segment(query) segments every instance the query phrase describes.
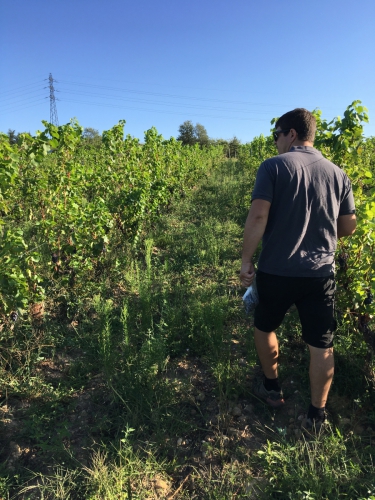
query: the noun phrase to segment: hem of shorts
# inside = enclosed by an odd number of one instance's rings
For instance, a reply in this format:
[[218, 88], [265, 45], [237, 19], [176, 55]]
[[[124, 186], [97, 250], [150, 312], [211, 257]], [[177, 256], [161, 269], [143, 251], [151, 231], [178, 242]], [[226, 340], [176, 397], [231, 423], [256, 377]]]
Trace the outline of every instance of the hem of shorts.
[[261, 331], [266, 333], [270, 333], [278, 329], [281, 324], [281, 323], [277, 326], [276, 326], [269, 330], [270, 329], [265, 329], [261, 328], [255, 324], [255, 320], [254, 323], [254, 327]]
[[[328, 349], [333, 347], [334, 345], [333, 339], [328, 345], [318, 345], [320, 346], [314, 345], [307, 340], [302, 337], [302, 340], [308, 345], [315, 348], [320, 349]], [[316, 344], [315, 341], [314, 343]]]
[[317, 271], [312, 271], [304, 273], [298, 273], [298, 274], [290, 272], [284, 272], [277, 269], [274, 270], [270, 269], [266, 269], [259, 267], [258, 266], [258, 270], [263, 273], [268, 274], [286, 277], [295, 277], [293, 278], [304, 277], [319, 278], [319, 277], [323, 278], [327, 278], [333, 276], [334, 276], [335, 273], [333, 269], [330, 273], [325, 272], [324, 273]]

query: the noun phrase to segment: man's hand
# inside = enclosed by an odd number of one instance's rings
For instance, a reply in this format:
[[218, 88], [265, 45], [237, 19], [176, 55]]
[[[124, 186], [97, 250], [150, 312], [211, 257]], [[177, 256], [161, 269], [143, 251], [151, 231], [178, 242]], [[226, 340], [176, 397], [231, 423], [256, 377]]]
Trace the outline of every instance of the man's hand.
[[240, 275], [240, 279], [243, 286], [247, 287], [251, 286], [255, 276], [255, 272], [254, 265], [251, 263], [243, 263], [241, 267]]

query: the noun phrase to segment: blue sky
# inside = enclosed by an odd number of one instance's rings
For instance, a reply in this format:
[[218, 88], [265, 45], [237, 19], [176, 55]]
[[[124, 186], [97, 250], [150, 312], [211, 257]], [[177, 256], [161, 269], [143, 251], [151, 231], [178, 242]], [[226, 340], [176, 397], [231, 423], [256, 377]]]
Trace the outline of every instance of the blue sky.
[[250, 141], [255, 135], [270, 133], [270, 119], [296, 107], [320, 108], [327, 120], [341, 114], [353, 100], [360, 99], [369, 110], [370, 124], [365, 127], [366, 136], [375, 135], [375, 4], [373, 0], [278, 1], [256, 2], [252, 0], [193, 0], [187, 1], [175, 0], [132, 2], [125, 0], [15, 0], [0, 3], [0, 43], [2, 58], [0, 77], [0, 130], [35, 131], [42, 128], [41, 119], [49, 120], [48, 75], [52, 73], [55, 83], [59, 124], [64, 124], [75, 116], [82, 126], [96, 128], [101, 132], [113, 126], [121, 119], [126, 119], [125, 133], [143, 139], [144, 131], [154, 125], [164, 137], [177, 136], [179, 125], [186, 120], [205, 125], [210, 137], [228, 139], [236, 135], [242, 142]]

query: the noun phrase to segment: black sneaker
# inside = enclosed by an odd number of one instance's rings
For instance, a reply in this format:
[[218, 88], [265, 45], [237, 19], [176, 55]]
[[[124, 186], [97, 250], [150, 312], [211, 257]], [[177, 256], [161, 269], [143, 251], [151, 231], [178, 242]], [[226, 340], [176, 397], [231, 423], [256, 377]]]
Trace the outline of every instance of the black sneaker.
[[275, 408], [282, 407], [285, 403], [282, 390], [278, 391], [271, 390], [269, 391], [265, 388], [264, 383], [262, 379], [257, 379], [254, 383], [253, 389], [254, 395], [263, 399], [267, 402], [267, 404]]
[[302, 429], [308, 432], [309, 433], [314, 433], [316, 434], [321, 432], [328, 423], [327, 419], [326, 418], [326, 413], [324, 413], [324, 416], [320, 418], [307, 418], [303, 420], [301, 425]]

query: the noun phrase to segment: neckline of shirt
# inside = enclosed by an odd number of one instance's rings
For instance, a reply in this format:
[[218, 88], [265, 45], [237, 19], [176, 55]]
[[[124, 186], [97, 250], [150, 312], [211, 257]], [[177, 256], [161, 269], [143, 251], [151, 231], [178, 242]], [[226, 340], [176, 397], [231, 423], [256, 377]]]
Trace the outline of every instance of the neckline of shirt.
[[289, 150], [290, 152], [298, 150], [319, 151], [315, 148], [311, 146], [304, 146], [300, 145], [302, 146], [292, 146], [290, 150]]

